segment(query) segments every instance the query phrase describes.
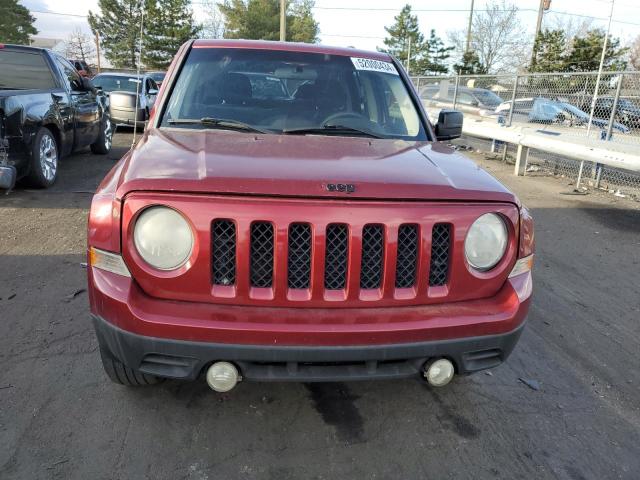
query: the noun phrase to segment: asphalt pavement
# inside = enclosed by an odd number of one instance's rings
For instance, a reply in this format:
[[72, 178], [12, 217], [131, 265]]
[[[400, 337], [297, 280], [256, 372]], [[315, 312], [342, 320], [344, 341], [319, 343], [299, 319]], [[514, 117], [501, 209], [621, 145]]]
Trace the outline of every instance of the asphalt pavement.
[[59, 182], [47, 192], [20, 188], [0, 200], [0, 479], [467, 479], [640, 479], [640, 203], [603, 194], [569, 195], [569, 182], [551, 178], [515, 178], [510, 167], [476, 156], [479, 162], [516, 192], [532, 210], [536, 222], [538, 249], [532, 310], [523, 337], [506, 364], [488, 372], [455, 379], [447, 388], [434, 390], [417, 380], [328, 384], [242, 383], [229, 394], [215, 394], [203, 380], [194, 383], [168, 382], [152, 388], [132, 389], [111, 384], [103, 372], [88, 312], [85, 269], [86, 217], [93, 190], [130, 144], [130, 132], [116, 134], [114, 151], [105, 158], [81, 152], [62, 161]]

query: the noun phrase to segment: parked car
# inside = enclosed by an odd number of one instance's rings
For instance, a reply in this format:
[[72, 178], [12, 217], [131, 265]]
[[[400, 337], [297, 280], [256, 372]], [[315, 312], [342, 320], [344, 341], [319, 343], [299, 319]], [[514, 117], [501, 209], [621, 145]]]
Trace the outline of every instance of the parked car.
[[93, 76], [93, 72], [89, 65], [85, 61], [81, 60], [68, 60], [74, 67], [81, 77], [91, 78]]
[[[616, 113], [614, 119], [628, 127], [633, 128], [640, 128], [640, 108], [628, 99], [624, 98], [619, 98], [616, 108]], [[598, 97], [595, 104], [594, 115], [605, 119], [609, 119], [613, 110], [614, 101], [614, 97]], [[588, 112], [591, 110], [591, 101], [589, 100], [582, 105], [582, 109]]]
[[[111, 117], [115, 125], [133, 125], [135, 121], [142, 127], [149, 118], [150, 112], [154, 104], [159, 90], [155, 81], [148, 75], [139, 76], [122, 73], [103, 73], [96, 76], [92, 81], [94, 86], [101, 89], [109, 96]], [[136, 103], [136, 93], [138, 98]]]
[[160, 88], [163, 82], [166, 75], [166, 72], [149, 72], [148, 75], [156, 82], [158, 89]]
[[[560, 124], [572, 127], [587, 127], [589, 120], [589, 114], [579, 109], [568, 102], [558, 101], [540, 97], [534, 98], [523, 98], [515, 100], [514, 113], [516, 121], [520, 115], [527, 115], [527, 121], [546, 124]], [[592, 126], [605, 130], [608, 128], [609, 120], [595, 117], [592, 120]], [[503, 116], [508, 115], [510, 109], [511, 101], [500, 104], [496, 109], [496, 113]], [[614, 122], [612, 128], [619, 133], [630, 133], [629, 128], [622, 124]]]
[[[456, 107], [464, 112], [483, 116], [492, 114], [496, 107], [504, 100], [491, 90], [480, 88], [472, 88], [459, 86], [456, 98]], [[420, 97], [426, 106], [434, 106], [442, 108], [449, 108], [453, 106], [455, 87], [452, 85], [445, 86], [437, 85], [428, 85], [420, 90]]]
[[107, 98], [101, 93], [96, 91], [87, 79], [80, 76], [69, 61], [49, 50], [16, 45], [0, 45], [0, 188], [12, 188], [16, 179], [25, 178], [32, 186], [47, 187], [53, 184], [57, 178], [59, 159], [77, 149], [89, 146], [94, 153], [107, 154], [111, 148], [113, 128], [109, 116]]
[[[203, 374], [212, 389], [225, 392], [241, 381], [327, 381], [424, 377], [431, 386], [445, 386], [454, 376], [497, 366], [508, 357], [522, 332], [531, 297], [534, 242], [532, 218], [516, 196], [485, 171], [444, 143], [462, 134], [462, 113], [444, 109], [432, 126], [400, 63], [385, 53], [307, 44], [233, 40], [194, 40], [182, 46], [172, 64], [158, 106], [145, 134], [104, 179], [93, 198], [88, 225], [88, 286], [90, 307], [106, 374], [116, 383], [132, 386], [152, 384], [163, 378], [195, 379]], [[267, 72], [278, 79], [305, 82], [292, 98], [255, 98], [250, 72]]]

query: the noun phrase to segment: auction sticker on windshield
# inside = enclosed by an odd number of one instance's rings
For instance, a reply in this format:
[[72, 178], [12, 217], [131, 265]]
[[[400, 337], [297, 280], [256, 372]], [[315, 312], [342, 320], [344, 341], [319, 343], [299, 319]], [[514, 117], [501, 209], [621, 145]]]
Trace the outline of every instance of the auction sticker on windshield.
[[390, 62], [376, 60], [364, 58], [350, 57], [356, 69], [359, 70], [373, 71], [393, 74], [398, 76], [399, 74], [394, 65]]

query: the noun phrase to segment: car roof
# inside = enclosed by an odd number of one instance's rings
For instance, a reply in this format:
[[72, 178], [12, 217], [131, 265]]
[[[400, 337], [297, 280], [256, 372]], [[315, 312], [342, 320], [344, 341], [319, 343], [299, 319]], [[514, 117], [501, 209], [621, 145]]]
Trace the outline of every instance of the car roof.
[[387, 62], [391, 60], [391, 56], [387, 53], [374, 51], [363, 50], [347, 47], [337, 47], [318, 44], [256, 40], [202, 39], [193, 40], [192, 48], [232, 48], [255, 49], [312, 53], [335, 55], [373, 59]]
[[23, 45], [10, 44], [6, 43], [1, 43], [0, 41], [0, 49], [6, 49], [17, 50], [37, 52], [42, 52], [50, 50], [48, 49], [39, 47], [35, 47]]

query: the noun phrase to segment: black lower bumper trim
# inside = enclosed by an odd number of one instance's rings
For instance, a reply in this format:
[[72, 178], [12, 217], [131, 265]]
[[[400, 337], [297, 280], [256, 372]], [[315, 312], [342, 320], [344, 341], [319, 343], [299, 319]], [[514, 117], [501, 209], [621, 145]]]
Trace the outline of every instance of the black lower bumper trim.
[[233, 362], [239, 367], [244, 378], [248, 380], [265, 381], [330, 381], [409, 377], [419, 374], [422, 366], [429, 358], [446, 357], [454, 363], [457, 373], [464, 374], [497, 366], [507, 358], [515, 346], [525, 325], [505, 334], [415, 343], [361, 346], [297, 346], [241, 345], [189, 341], [141, 336], [118, 328], [100, 317], [92, 316], [98, 339], [101, 346], [126, 365], [141, 372], [162, 377], [193, 380], [212, 362], [222, 360]]

